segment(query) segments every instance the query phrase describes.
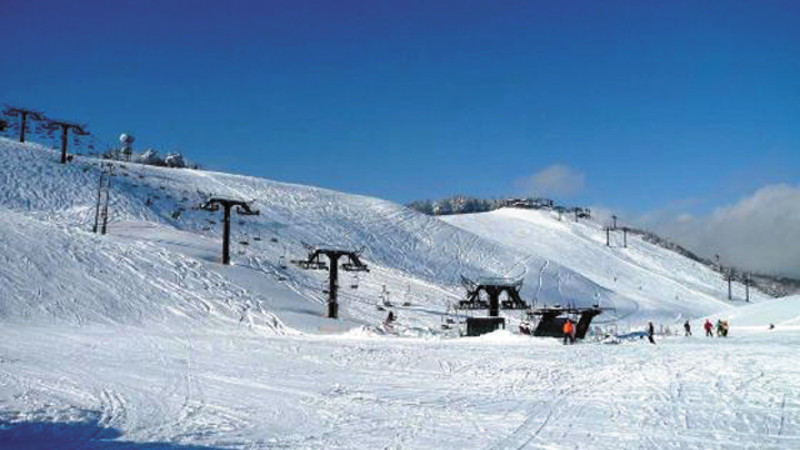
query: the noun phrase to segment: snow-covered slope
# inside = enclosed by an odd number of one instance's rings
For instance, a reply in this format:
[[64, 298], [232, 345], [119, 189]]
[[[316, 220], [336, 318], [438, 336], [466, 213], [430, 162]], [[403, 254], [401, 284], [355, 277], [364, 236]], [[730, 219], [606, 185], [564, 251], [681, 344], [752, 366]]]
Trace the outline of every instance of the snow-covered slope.
[[[611, 233], [610, 246], [606, 246], [606, 233], [603, 225], [591, 220], [574, 221], [568, 216], [561, 218], [553, 211], [504, 208], [492, 212], [463, 215], [443, 216], [446, 222], [483, 237], [513, 248], [523, 253], [538, 256], [582, 275], [598, 285], [630, 300], [636, 316], [645, 319], [649, 317], [663, 320], [671, 315], [678, 320], [682, 314], [691, 317], [712, 313], [729, 306], [742, 303], [745, 295], [743, 285], [733, 283], [733, 302], [727, 301], [727, 283], [717, 273], [698, 263], [671, 251], [644, 241], [637, 236], [628, 235], [626, 248], [622, 229]], [[751, 289], [751, 299], [758, 302], [766, 296]]]
[[[152, 304], [159, 312], [129, 312], [142, 310], [134, 305], [154, 296], [138, 289], [137, 278], [148, 279], [161, 286], [178, 283], [184, 272], [172, 266], [191, 265], [206, 273], [205, 280], [218, 276], [222, 281], [203, 281], [186, 290], [199, 299], [223, 297], [233, 311], [262, 311], [289, 320], [289, 327], [318, 331], [321, 325], [324, 273], [302, 271], [292, 266], [284, 273], [278, 265], [279, 258], [300, 258], [305, 254], [301, 242], [330, 244], [340, 247], [365, 248], [364, 257], [373, 270], [360, 276], [358, 289], [349, 288], [356, 280], [345, 274], [342, 284], [342, 317], [350, 324], [375, 325], [386, 314], [375, 308], [384, 285], [395, 303], [408, 301], [413, 305], [400, 312], [407, 326], [436, 327], [447, 304], [461, 296], [460, 277], [525, 273], [532, 295], [555, 303], [577, 296], [614, 304], [617, 294], [600, 288], [577, 273], [464, 231], [391, 202], [255, 178], [190, 170], [176, 170], [128, 164], [114, 164], [110, 235], [105, 238], [90, 237], [100, 160], [78, 158], [66, 167], [55, 163], [53, 152], [34, 144], [21, 144], [5, 140], [0, 143], [5, 162], [0, 169], [0, 206], [15, 213], [6, 226], [14, 229], [22, 220], [46, 230], [41, 233], [80, 247], [79, 252], [105, 254], [107, 259], [117, 259], [105, 246], [119, 246], [121, 252], [164, 255], [162, 263], [133, 264], [135, 276], [106, 281], [106, 294], [73, 294], [72, 310], [42, 314], [51, 319], [125, 321], [168, 314], [184, 317], [194, 314], [160, 301]], [[219, 215], [195, 208], [211, 194], [254, 200], [260, 216], [233, 217], [234, 267], [216, 264], [220, 235]], [[99, 255], [76, 263], [75, 272], [95, 273], [106, 263]], [[32, 241], [20, 253], [34, 249], [46, 259], [59, 251], [49, 242]], [[32, 320], [43, 310], [17, 304], [33, 298], [15, 293], [13, 311], [25, 310]], [[16, 277], [16, 285], [25, 285], [25, 272], [11, 272], [5, 276]], [[43, 274], [57, 271], [44, 263], [38, 267]], [[48, 291], [46, 296], [61, 297], [61, 288]], [[3, 236], [9, 249], [20, 244]], [[58, 226], [61, 234], [48, 230]], [[108, 270], [119, 273], [112, 263]]]
[[[726, 307], [724, 283], [712, 271], [669, 251], [629, 237], [629, 249], [606, 248], [598, 224], [561, 222], [542, 212], [508, 210], [439, 220], [383, 200], [243, 176], [115, 163], [113, 176], [110, 236], [101, 238], [89, 235], [101, 161], [80, 157], [66, 167], [55, 163], [55, 153], [41, 146], [0, 140], [4, 163], [0, 168], [0, 207], [11, 211], [2, 227], [41, 229], [37, 234], [47, 239], [11, 239], [11, 231], [0, 238], [10, 254], [35, 251], [43, 260], [30, 275], [27, 271], [6, 271], [3, 275], [17, 286], [1, 310], [8, 317], [76, 321], [92, 320], [137, 323], [148, 318], [191, 317], [215, 303], [214, 311], [229, 310], [228, 318], [266, 323], [286, 321], [287, 327], [310, 331], [339, 326], [322, 321], [324, 273], [279, 268], [278, 260], [303, 257], [302, 241], [365, 249], [364, 257], [373, 270], [356, 279], [343, 275], [341, 296], [344, 327], [378, 324], [385, 313], [375, 308], [384, 285], [395, 303], [410, 301], [412, 305], [399, 312], [406, 326], [436, 328], [441, 313], [462, 295], [459, 277], [497, 276], [524, 277], [523, 297], [545, 304], [594, 304], [615, 308], [605, 318], [616, 316], [635, 322], [651, 319], [666, 321], [686, 316], [702, 316]], [[211, 194], [254, 200], [260, 216], [233, 217], [234, 266], [217, 265], [220, 232], [219, 215], [195, 208]], [[98, 292], [79, 292], [93, 283], [50, 283], [38, 294], [24, 290], [27, 277], [70, 276], [45, 262], [63, 259], [74, 265], [71, 272], [92, 278]], [[196, 304], [175, 293], [157, 299], [157, 291], [175, 292], [174, 285]], [[62, 306], [43, 308], [36, 295], [47, 297], [43, 304]], [[62, 308], [66, 297], [73, 300], [69, 308]], [[103, 270], [110, 274], [105, 278], [95, 275]], [[132, 255], [133, 263], [119, 255]]]
[[[768, 331], [770, 325], [774, 325], [776, 330], [800, 329], [800, 296], [790, 296], [735, 308], [722, 312], [709, 318], [713, 320], [718, 319], [728, 320], [731, 326], [735, 328], [743, 327], [755, 331]], [[700, 325], [698, 322], [698, 330]]]

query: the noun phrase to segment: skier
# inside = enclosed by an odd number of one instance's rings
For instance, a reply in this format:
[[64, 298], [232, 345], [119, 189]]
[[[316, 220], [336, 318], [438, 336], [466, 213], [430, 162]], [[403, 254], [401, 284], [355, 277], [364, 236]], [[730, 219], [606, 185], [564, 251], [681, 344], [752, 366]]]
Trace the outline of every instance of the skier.
[[383, 324], [385, 329], [389, 330], [387, 331], [392, 331], [393, 329], [393, 322], [394, 322], [396, 318], [393, 312], [393, 311], [390, 310]]
[[726, 321], [722, 321], [722, 337], [727, 337], [729, 328], [727, 319]]
[[574, 343], [574, 328], [572, 323], [570, 319], [566, 319], [562, 328], [563, 334], [563, 342], [565, 346], [568, 343]]
[[706, 332], [706, 336], [709, 337], [713, 337], [713, 325], [709, 319], [706, 319], [705, 323], [704, 324], [704, 328]]
[[684, 324], [685, 336], [687, 337], [692, 336], [691, 330], [691, 326], [689, 320], [687, 319]]
[[648, 339], [651, 344], [655, 344], [656, 343], [654, 339], [654, 326], [652, 322], [649, 322], [647, 331]]
[[716, 324], [716, 331], [717, 337], [721, 337], [723, 332], [723, 327], [721, 318], [720, 320], [719, 318]]

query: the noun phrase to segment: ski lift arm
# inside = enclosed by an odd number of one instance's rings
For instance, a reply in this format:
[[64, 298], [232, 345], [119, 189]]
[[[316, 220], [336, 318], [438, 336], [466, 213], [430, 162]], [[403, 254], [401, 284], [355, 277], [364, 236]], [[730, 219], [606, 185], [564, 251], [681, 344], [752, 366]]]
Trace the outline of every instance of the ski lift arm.
[[240, 205], [238, 205], [236, 210], [239, 215], [247, 215], [249, 216], [260, 215], [260, 211], [258, 210], [254, 210], [250, 208], [249, 204], [245, 203], [244, 203]]
[[358, 253], [354, 252], [348, 255], [349, 262], [342, 265], [343, 269], [347, 271], [360, 272], [369, 272], [368, 266], [361, 261]]
[[204, 203], [199, 205], [199, 208], [207, 211], [214, 212], [219, 211], [220, 207], [219, 203], [218, 203], [213, 200], [209, 200]]

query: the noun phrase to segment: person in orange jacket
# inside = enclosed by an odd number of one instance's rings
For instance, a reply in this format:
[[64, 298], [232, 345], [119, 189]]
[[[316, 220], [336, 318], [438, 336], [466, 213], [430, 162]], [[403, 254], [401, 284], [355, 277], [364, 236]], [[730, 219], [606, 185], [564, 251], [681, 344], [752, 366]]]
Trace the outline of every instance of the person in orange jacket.
[[566, 319], [562, 328], [563, 334], [563, 342], [566, 346], [569, 340], [569, 343], [573, 344], [575, 339], [574, 330], [574, 326], [570, 319]]

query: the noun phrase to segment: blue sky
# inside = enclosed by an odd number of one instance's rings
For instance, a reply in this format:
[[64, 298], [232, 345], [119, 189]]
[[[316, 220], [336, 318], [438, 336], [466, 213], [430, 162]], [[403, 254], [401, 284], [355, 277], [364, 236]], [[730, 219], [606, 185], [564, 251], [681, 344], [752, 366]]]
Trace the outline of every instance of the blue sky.
[[792, 1], [518, 1], [362, 1], [69, 1], [1, 0], [0, 5], [0, 101], [43, 109], [53, 116], [88, 122], [91, 132], [110, 143], [125, 129], [137, 135], [137, 148], [179, 149], [206, 167], [405, 201], [462, 193], [489, 197], [535, 191], [574, 202], [642, 214], [665, 207], [698, 214], [742, 197], [763, 186], [782, 182], [796, 184], [800, 159], [800, 2]]

